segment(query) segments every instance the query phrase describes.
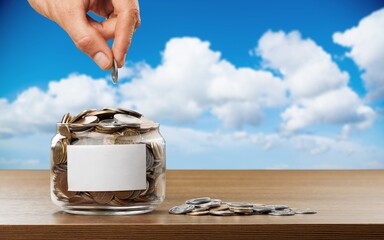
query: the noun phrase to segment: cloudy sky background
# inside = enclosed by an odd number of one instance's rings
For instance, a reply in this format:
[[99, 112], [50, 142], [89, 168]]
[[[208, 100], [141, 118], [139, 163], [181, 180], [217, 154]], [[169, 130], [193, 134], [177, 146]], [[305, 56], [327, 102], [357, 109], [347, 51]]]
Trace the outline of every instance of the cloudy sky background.
[[98, 69], [93, 62], [77, 50], [63, 31], [56, 25], [33, 12], [26, 3], [1, 3], [0, 18], [8, 19], [9, 25], [2, 23], [0, 31], [10, 37], [1, 39], [0, 110], [0, 168], [49, 168], [49, 139], [54, 135], [55, 125], [66, 111], [75, 114], [86, 108], [123, 107], [134, 109], [161, 123], [161, 131], [167, 142], [167, 168], [174, 169], [379, 169], [384, 168], [384, 6], [382, 1], [346, 1], [325, 1], [315, 4], [309, 4], [302, 1], [264, 3], [241, 1], [235, 6], [225, 3], [221, 6], [197, 1], [181, 3], [167, 1], [161, 5], [157, 3], [141, 3], [143, 23], [134, 38], [126, 66], [120, 70], [120, 81], [117, 86], [112, 84], [108, 73]]

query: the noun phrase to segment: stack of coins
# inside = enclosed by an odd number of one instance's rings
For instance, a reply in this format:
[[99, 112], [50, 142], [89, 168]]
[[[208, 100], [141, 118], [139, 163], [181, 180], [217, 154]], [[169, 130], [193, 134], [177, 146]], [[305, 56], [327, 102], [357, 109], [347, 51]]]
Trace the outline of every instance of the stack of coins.
[[[51, 172], [53, 183], [53, 192], [56, 199], [69, 205], [84, 206], [98, 206], [102, 205], [111, 206], [127, 206], [142, 203], [161, 201], [164, 196], [165, 160], [165, 149], [164, 142], [159, 137], [158, 128], [158, 124], [144, 117], [139, 113], [131, 110], [120, 108], [106, 108], [101, 110], [89, 109], [81, 112], [75, 116], [72, 116], [68, 113], [63, 116], [61, 123], [58, 124], [58, 132], [52, 141], [51, 150]], [[67, 145], [99, 145], [102, 144], [146, 144], [146, 190], [98, 192], [80, 192], [68, 191], [67, 170]]]
[[184, 214], [194, 216], [208, 215], [219, 216], [251, 215], [261, 215], [282, 216], [292, 216], [296, 214], [316, 214], [317, 212], [313, 210], [308, 209], [304, 210], [292, 209], [285, 205], [266, 205], [253, 203], [241, 202], [224, 202], [219, 199], [212, 199], [209, 197], [200, 197], [187, 200], [184, 204], [170, 208], [169, 211], [170, 214]]

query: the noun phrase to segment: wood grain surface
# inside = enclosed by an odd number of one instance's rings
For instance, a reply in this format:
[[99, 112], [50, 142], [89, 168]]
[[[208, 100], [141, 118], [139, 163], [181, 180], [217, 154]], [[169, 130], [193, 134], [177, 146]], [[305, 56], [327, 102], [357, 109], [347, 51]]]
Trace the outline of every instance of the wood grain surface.
[[[0, 239], [180, 239], [350, 239], [384, 239], [384, 170], [329, 171], [322, 170], [318, 171], [246, 170], [215, 171], [207, 170], [167, 170], [167, 193], [165, 202], [152, 213], [133, 216], [80, 216], [63, 213], [51, 202], [49, 192], [49, 171], [13, 170], [0, 170]], [[265, 216], [230, 216], [226, 217], [206, 216], [170, 215], [167, 210], [174, 205], [182, 204], [187, 198], [208, 196], [226, 201], [241, 201], [270, 204], [285, 204], [295, 208], [310, 208], [319, 211], [317, 215], [298, 215], [287, 217]]]

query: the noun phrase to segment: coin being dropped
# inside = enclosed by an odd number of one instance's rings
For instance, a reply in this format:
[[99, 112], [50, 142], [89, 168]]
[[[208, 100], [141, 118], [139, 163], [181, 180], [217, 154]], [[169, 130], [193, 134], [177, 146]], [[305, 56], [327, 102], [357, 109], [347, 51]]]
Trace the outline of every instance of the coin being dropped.
[[118, 81], [118, 69], [116, 60], [114, 58], [113, 63], [113, 65], [111, 69], [111, 73], [113, 82], [115, 85]]

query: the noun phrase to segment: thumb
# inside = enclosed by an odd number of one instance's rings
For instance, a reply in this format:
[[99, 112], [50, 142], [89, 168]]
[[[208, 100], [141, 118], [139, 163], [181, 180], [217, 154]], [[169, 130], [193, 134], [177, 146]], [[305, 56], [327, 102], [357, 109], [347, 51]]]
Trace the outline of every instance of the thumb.
[[87, 20], [86, 16], [79, 16], [79, 19], [73, 19], [66, 23], [64, 28], [67, 32], [75, 44], [77, 48], [86, 54], [93, 59], [98, 66], [104, 70], [111, 69], [113, 62], [113, 54], [106, 41], [103, 37], [96, 29], [91, 26]]

